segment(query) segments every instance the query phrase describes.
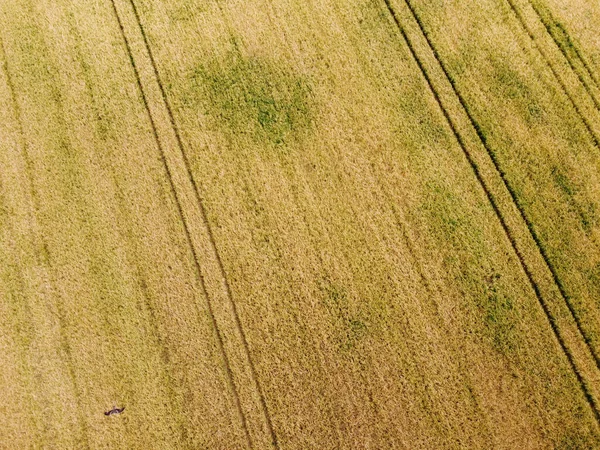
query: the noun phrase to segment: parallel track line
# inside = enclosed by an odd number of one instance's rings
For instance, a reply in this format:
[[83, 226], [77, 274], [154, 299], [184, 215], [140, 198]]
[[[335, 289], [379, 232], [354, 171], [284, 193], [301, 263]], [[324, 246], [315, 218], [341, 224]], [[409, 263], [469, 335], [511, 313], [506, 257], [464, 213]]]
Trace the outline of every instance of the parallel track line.
[[[409, 49], [412, 56], [422, 73], [433, 95], [463, 152], [494, 211], [513, 249], [547, 319], [551, 328], [575, 375], [587, 401], [595, 416], [596, 421], [600, 423], [600, 409], [590, 391], [588, 386], [575, 362], [574, 357], [568, 346], [545, 300], [541, 294], [540, 289], [533, 276], [502, 214], [498, 205], [476, 163], [465, 143], [448, 111], [443, 105], [440, 96], [406, 32], [389, 0], [383, 0], [386, 6]], [[491, 158], [496, 168], [528, 227], [532, 231], [519, 204], [515, 201], [515, 194], [510, 188], [503, 174], [498, 167], [496, 159], [469, 110], [464, 100], [457, 90], [454, 82], [440, 58], [415, 11], [409, 1], [405, 0], [406, 4], [418, 25], [437, 61], [452, 87], [455, 94], [470, 120], [472, 126], [475, 130]], [[538, 248], [546, 260], [545, 254], [538, 244]], [[582, 331], [576, 318], [574, 316], [580, 332]], [[532, 233], [534, 240], [538, 242], [537, 236]], [[569, 310], [573, 313], [571, 306]]]
[[[130, 44], [128, 39], [120, 16], [114, 0], [110, 0], [114, 14], [116, 18], [136, 80], [136, 84], [141, 96], [151, 127], [154, 139], [160, 154], [160, 158], [167, 176], [168, 181], [171, 194], [175, 200], [179, 217], [183, 225], [187, 243], [191, 251], [194, 262], [194, 266], [197, 278], [200, 282], [202, 291], [207, 301], [207, 307], [209, 312], [211, 323], [216, 335], [219, 349], [222, 355], [227, 375], [227, 382], [233, 394], [236, 407], [248, 445], [253, 449], [253, 445], [245, 415], [242, 408], [238, 392], [234, 382], [233, 372], [226, 352], [222, 333], [218, 326], [214, 310], [210, 300], [206, 283], [193, 242], [180, 199], [178, 195], [173, 177], [165, 155], [165, 151], [161, 142], [155, 120], [151, 112], [145, 90], [142, 84], [140, 74], [133, 56]], [[201, 311], [197, 312], [201, 315]]]
[[[26, 175], [29, 182], [28, 190], [33, 202], [34, 216], [38, 215], [40, 210], [39, 199], [33, 181], [33, 162], [30, 156], [26, 137], [22, 120], [23, 115], [16, 94], [16, 90], [10, 69], [3, 39], [0, 34], [0, 52], [2, 55], [2, 67], [6, 75], [7, 84], [11, 95], [11, 104], [17, 123], [19, 136], [21, 141], [21, 151], [27, 173]], [[62, 301], [58, 297], [55, 303], [59, 325], [59, 331], [60, 347], [64, 356], [69, 377], [73, 387], [73, 391], [78, 407], [81, 403], [81, 389], [76, 377], [71, 347], [65, 332], [66, 326], [66, 317]], [[81, 408], [77, 407], [77, 413], [79, 425], [81, 428], [81, 436], [85, 448], [90, 448], [87, 423], [82, 415]], [[48, 260], [48, 246], [42, 232], [41, 234], [38, 229], [37, 237], [44, 250], [42, 257], [42, 264], [47, 266], [51, 263]]]
[[[575, 321], [579, 330], [595, 360], [596, 365], [600, 370], [600, 358], [595, 350], [594, 350], [589, 337], [584, 331], [579, 317], [566, 290], [537, 233], [532, 222], [527, 216], [523, 207], [510, 183], [506, 174], [502, 169], [495, 153], [492, 149], [480, 127], [463, 97], [460, 93], [457, 87], [454, 79], [450, 74], [434, 46], [419, 17], [409, 0], [404, 0], [420, 29], [439, 65], [451, 86], [456, 97], [459, 101], [460, 105], [467, 115], [471, 124], [492, 162], [495, 170], [499, 175], [515, 206], [519, 212], [522, 219], [526, 225], [546, 265], [552, 274], [553, 280], [560, 292], [563, 299]], [[385, 0], [388, 5], [390, 0]]]
[[187, 156], [179, 128], [176, 123], [172, 108], [169, 101], [157, 67], [156, 61], [134, 0], [128, 0], [132, 8], [146, 48], [156, 80], [158, 84], [165, 107], [167, 111], [172, 128], [175, 134], [178, 146], [182, 156], [189, 180], [194, 188], [194, 193], [204, 223], [203, 224], [207, 231], [213, 253], [216, 258], [222, 280], [226, 290], [227, 297], [233, 310], [236, 326], [242, 338], [245, 353], [250, 367], [252, 378], [259, 396], [261, 405], [271, 439], [275, 447], [279, 449], [278, 440], [272, 422], [271, 416], [267, 407], [266, 400], [258, 379], [256, 368], [252, 359], [246, 335], [244, 331], [236, 304], [233, 299], [232, 290], [226, 274], [223, 262], [217, 247], [213, 231], [208, 219], [205, 205], [200, 195], [200, 191], [195, 179], [192, 174], [191, 165]]
[[[578, 77], [581, 82], [594, 102], [595, 106], [600, 110], [600, 103], [596, 97], [591, 91], [589, 84], [581, 74], [575, 67], [567, 51], [552, 31], [552, 24], [548, 22], [536, 1], [527, 0], [543, 25], [546, 30], [564, 56], [572, 70]], [[562, 29], [569, 40], [571, 47], [579, 61], [597, 89], [600, 89], [600, 83], [577, 47], [566, 30]], [[555, 24], [559, 23], [554, 18], [550, 11], [546, 11], [549, 16], [551, 21]]]
[[194, 194], [206, 229], [210, 240], [210, 244], [219, 266], [220, 275], [226, 289], [226, 293], [234, 314], [236, 326], [242, 338], [244, 349], [250, 368], [252, 377], [259, 396], [261, 405], [271, 439], [276, 448], [279, 447], [277, 437], [272, 424], [272, 420], [267, 406], [265, 397], [259, 382], [256, 368], [250, 354], [249, 346], [246, 335], [244, 331], [236, 304], [233, 299], [232, 290], [226, 274], [223, 262], [217, 247], [213, 231], [208, 219], [205, 205], [200, 195], [200, 191], [195, 179], [192, 174], [191, 165], [187, 156], [179, 128], [176, 123], [172, 108], [169, 101], [160, 76], [157, 65], [137, 8], [134, 0], [128, 0], [132, 8], [146, 48], [151, 62], [152, 69], [159, 87], [164, 104], [168, 113], [169, 119], [177, 140], [178, 146], [183, 159], [189, 180], [194, 188]]
[[506, 0], [511, 10], [516, 17], [521, 26], [530, 39], [533, 45], [544, 61], [546, 65], [550, 70], [560, 86], [564, 94], [582, 122], [597, 149], [600, 150], [600, 141], [593, 130], [589, 121], [585, 116], [569, 92], [562, 78], [552, 64], [547, 56], [538, 43], [536, 38], [527, 25], [524, 18], [517, 8], [513, 0]]

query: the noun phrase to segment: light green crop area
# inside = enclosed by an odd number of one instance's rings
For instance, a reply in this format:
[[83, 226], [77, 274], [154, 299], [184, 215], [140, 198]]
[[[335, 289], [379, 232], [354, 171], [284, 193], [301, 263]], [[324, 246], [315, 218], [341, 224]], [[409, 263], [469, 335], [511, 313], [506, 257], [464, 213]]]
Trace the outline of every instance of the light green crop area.
[[[310, 86], [307, 80], [292, 74], [281, 73], [281, 67], [269, 68], [269, 64], [253, 59], [244, 59], [234, 53], [225, 57], [223, 61], [214, 61], [199, 64], [187, 79], [183, 79], [184, 87], [190, 90], [185, 99], [190, 110], [196, 111], [204, 109], [204, 113], [228, 129], [230, 139], [239, 140], [243, 146], [247, 139], [261, 146], [283, 146], [291, 140], [297, 140], [304, 134], [308, 132], [311, 124]], [[201, 96], [204, 92], [205, 98]]]
[[[600, 448], [600, 171], [599, 46], [589, 28], [600, 22], [594, 2], [579, 0], [568, 8], [554, 0], [485, 0], [477, 2], [404, 0], [145, 0], [4, 0], [0, 10], [0, 448], [415, 449]], [[114, 407], [125, 408], [121, 414], [104, 415]]]

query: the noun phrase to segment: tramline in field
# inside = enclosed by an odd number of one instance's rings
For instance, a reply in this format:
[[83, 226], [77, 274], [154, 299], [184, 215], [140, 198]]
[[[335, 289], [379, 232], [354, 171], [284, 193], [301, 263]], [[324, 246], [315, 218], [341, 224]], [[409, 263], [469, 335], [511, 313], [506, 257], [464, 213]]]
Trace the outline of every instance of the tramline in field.
[[599, 358], [600, 226], [600, 49], [595, 32], [600, 18], [598, 6], [589, 0], [500, 0], [427, 2], [420, 0], [251, 0], [147, 0], [7, 0], [0, 4], [0, 388], [5, 410], [0, 412], [0, 448], [350, 448], [600, 448]]

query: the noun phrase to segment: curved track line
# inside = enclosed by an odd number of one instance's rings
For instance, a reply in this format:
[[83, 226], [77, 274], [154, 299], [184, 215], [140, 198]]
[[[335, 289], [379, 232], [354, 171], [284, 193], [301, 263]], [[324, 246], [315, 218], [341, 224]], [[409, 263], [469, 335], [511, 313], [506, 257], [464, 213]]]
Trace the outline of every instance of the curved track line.
[[[574, 357], [569, 349], [555, 320], [551, 314], [548, 305], [542, 296], [539, 288], [522, 254], [518, 248], [515, 240], [490, 190], [449, 113], [444, 106], [430, 76], [424, 66], [406, 32], [402, 26], [389, 0], [383, 0], [396, 25], [408, 47], [413, 58], [416, 62], [444, 116], [460, 146], [495, 213], [523, 269], [554, 334], [574, 373], [589, 405], [594, 413], [596, 421], [600, 423], [600, 410], [575, 362]], [[458, 92], [453, 81], [434, 48], [411, 4], [405, 0], [407, 5], [420, 28], [433, 53], [451, 85], [457, 97], [486, 149], [491, 157], [497, 170], [515, 202], [514, 193], [508, 186], [505, 177], [498, 167], [496, 160], [483, 137], [479, 127], [474, 120], [463, 99]], [[522, 210], [519, 204], [515, 204], [523, 216]], [[538, 241], [534, 235], [534, 240]]]
[[[2, 55], [2, 68], [6, 75], [7, 84], [10, 92], [12, 108], [16, 119], [21, 145], [22, 155], [27, 173], [26, 175], [29, 181], [29, 194], [32, 199], [34, 210], [34, 216], [38, 215], [40, 209], [38, 196], [33, 181], [33, 163], [30, 157], [22, 120], [22, 112], [16, 96], [16, 91], [11, 72], [9, 68], [8, 59], [5, 49], [4, 42], [0, 34], [0, 52]], [[79, 424], [81, 428], [81, 435], [85, 448], [90, 448], [87, 423], [82, 415], [81, 408], [78, 407], [81, 403], [81, 390], [77, 381], [74, 366], [71, 348], [65, 333], [66, 321], [63, 305], [61, 300], [57, 298], [55, 303], [59, 325], [59, 329], [60, 347], [65, 357], [68, 374], [73, 387], [73, 393], [77, 402], [77, 413]], [[44, 250], [42, 257], [42, 263], [49, 266], [47, 243], [42, 233], [38, 230], [37, 237]]]

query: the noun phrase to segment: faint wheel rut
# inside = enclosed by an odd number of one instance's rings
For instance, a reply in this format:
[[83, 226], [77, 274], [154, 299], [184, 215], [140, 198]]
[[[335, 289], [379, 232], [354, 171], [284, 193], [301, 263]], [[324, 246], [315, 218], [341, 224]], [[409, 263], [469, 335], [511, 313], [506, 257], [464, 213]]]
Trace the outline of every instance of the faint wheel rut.
[[[173, 366], [167, 344], [158, 324], [156, 313], [156, 308], [152, 301], [152, 297], [149, 291], [139, 265], [134, 257], [132, 258], [128, 249], [126, 253], [129, 264], [133, 269], [134, 276], [137, 281], [143, 299], [143, 303], [148, 313], [148, 321], [155, 336], [160, 357], [165, 367], [165, 374], [169, 399], [173, 408], [177, 407], [176, 397], [173, 379], [171, 372]], [[85, 85], [85, 89], [91, 103], [91, 107], [94, 114], [97, 118], [101, 116], [101, 110], [98, 104], [97, 96], [93, 88], [94, 84], [89, 73], [90, 68], [86, 61], [81, 46], [82, 37], [75, 23], [70, 16], [68, 22], [70, 32], [73, 36], [75, 41], [75, 53], [82, 72]], [[125, 207], [127, 201], [117, 188], [116, 195], [120, 208], [125, 216], [130, 217]], [[187, 431], [180, 419], [178, 422], [179, 432], [183, 442], [188, 442]], [[119, 185], [115, 172], [115, 168], [111, 166], [110, 171], [112, 180], [115, 186]], [[101, 128], [96, 125], [97, 134], [102, 134]], [[178, 420], [180, 416], [178, 413]]]
[[[30, 157], [22, 119], [22, 112], [16, 96], [16, 91], [9, 65], [3, 39], [0, 34], [0, 59], [3, 71], [5, 72], [7, 83], [10, 93], [13, 112], [17, 123], [22, 155], [27, 173], [26, 176], [29, 182], [28, 190], [33, 203], [33, 216], [36, 217], [39, 211], [39, 201], [37, 193], [34, 186], [32, 170], [32, 162]], [[73, 387], [73, 394], [78, 405], [81, 405], [81, 389], [76, 377], [71, 348], [65, 331], [66, 325], [64, 306], [58, 298], [55, 304], [56, 308], [59, 327], [60, 348], [66, 360], [67, 372]], [[81, 412], [81, 408], [77, 407], [77, 415], [84, 447], [90, 449], [88, 434], [87, 423]], [[47, 265], [48, 247], [43, 235], [38, 228], [36, 237], [44, 250], [43, 258], [42, 264]]]

